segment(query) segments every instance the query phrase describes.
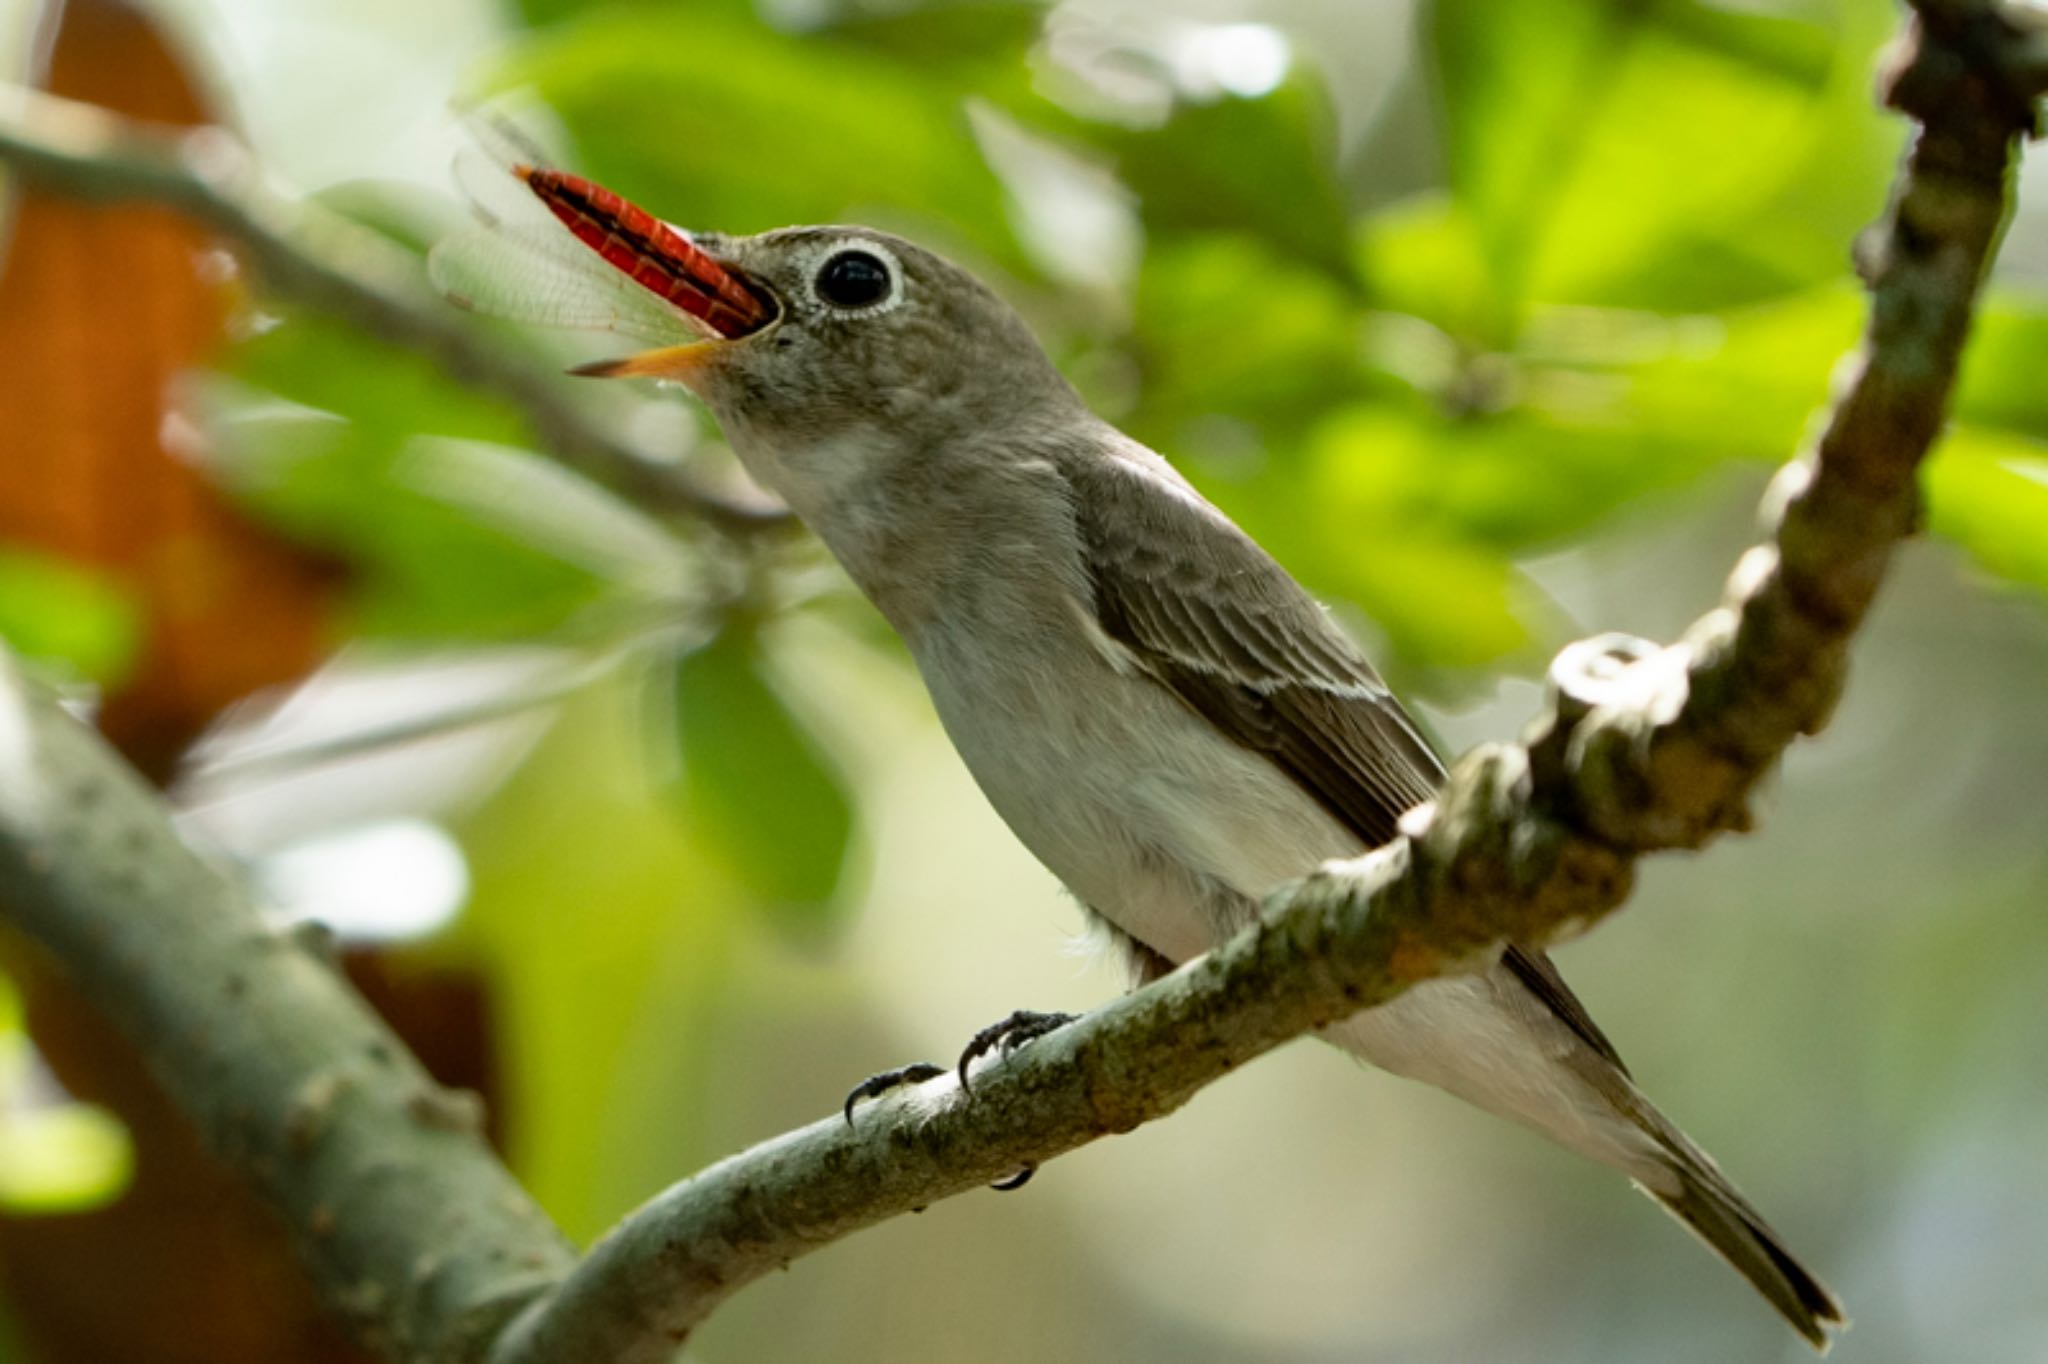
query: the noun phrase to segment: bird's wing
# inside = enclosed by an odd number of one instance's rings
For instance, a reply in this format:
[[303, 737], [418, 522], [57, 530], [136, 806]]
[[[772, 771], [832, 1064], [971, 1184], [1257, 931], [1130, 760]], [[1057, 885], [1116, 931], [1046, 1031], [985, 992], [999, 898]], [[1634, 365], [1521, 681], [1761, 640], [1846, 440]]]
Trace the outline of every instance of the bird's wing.
[[[1436, 753], [1355, 645], [1277, 562], [1151, 453], [1135, 449], [1070, 470], [1082, 547], [1091, 574], [1097, 623], [1146, 673], [1234, 741], [1274, 762], [1337, 819], [1372, 847], [1394, 839], [1402, 812], [1433, 798], [1446, 773]], [[1545, 954], [1510, 944], [1503, 964], [1591, 1047], [1619, 1067], [1620, 1057]]]
[[1273, 760], [1342, 823], [1374, 847], [1393, 839], [1400, 814], [1433, 797], [1445, 774], [1441, 762], [1368, 662], [1324, 612], [1265, 551], [1161, 464], [1141, 463], [1135, 454], [1092, 462], [1075, 477], [1076, 513], [1101, 628], [1133, 657], [1139, 667], [1236, 742]]

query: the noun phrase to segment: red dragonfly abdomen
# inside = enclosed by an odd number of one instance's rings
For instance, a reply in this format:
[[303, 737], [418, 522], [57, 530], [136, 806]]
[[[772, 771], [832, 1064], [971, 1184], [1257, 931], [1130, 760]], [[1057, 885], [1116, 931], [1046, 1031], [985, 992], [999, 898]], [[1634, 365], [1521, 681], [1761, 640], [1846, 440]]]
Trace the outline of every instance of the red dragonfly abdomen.
[[552, 169], [515, 166], [515, 172], [570, 231], [616, 269], [646, 289], [693, 316], [700, 317], [725, 336], [737, 336], [760, 328], [772, 314], [769, 306], [680, 233], [621, 196], [578, 176]]

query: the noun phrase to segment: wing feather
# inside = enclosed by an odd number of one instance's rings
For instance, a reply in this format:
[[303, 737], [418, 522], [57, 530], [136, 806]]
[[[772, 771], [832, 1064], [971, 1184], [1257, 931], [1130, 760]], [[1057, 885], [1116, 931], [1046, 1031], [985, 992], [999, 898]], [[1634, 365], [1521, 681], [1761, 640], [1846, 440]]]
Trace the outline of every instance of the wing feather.
[[[1072, 473], [1077, 521], [1094, 588], [1097, 622], [1155, 681], [1237, 743], [1272, 760], [1341, 823], [1373, 847], [1392, 840], [1403, 812], [1433, 798], [1446, 773], [1439, 756], [1357, 648], [1277, 562], [1150, 452], [1137, 448], [1086, 462]], [[1510, 944], [1502, 964], [1594, 1050], [1621, 1068], [1618, 1054], [1545, 954]]]

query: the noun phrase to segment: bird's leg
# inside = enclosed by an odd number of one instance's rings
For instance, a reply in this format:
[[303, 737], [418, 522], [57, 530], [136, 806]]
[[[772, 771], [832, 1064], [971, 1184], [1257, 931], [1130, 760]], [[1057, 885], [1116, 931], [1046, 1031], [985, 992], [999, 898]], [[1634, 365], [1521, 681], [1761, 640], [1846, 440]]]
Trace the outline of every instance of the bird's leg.
[[976, 1033], [962, 1052], [957, 1067], [962, 1091], [971, 1094], [968, 1077], [970, 1063], [995, 1049], [1004, 1057], [1017, 1047], [1050, 1033], [1073, 1021], [1074, 1015], [1057, 1012], [1040, 1012], [1020, 1009]]
[[[958, 1063], [958, 1073], [963, 1093], [972, 1096], [967, 1075], [972, 1061], [994, 1049], [1005, 1057], [1015, 1048], [1047, 1034], [1073, 1021], [1075, 1016], [1061, 1012], [1044, 1012], [1021, 1009], [977, 1032], [964, 1049]], [[1022, 1188], [1036, 1172], [1036, 1164], [1026, 1163], [1013, 1175], [990, 1186], [995, 1191], [1008, 1192]]]
[[877, 1073], [863, 1080], [847, 1094], [843, 1109], [847, 1126], [853, 1127], [853, 1112], [856, 1104], [904, 1085], [921, 1083], [945, 1074], [945, 1068], [929, 1062], [919, 1062]]
[[[971, 1061], [994, 1050], [1005, 1056], [1015, 1048], [1073, 1021], [1072, 1014], [1018, 1010], [976, 1033], [966, 1046], [957, 1065], [963, 1092], [970, 1094], [967, 1077]], [[848, 1127], [852, 1128], [855, 1105], [904, 1085], [920, 1083], [945, 1074], [945, 1068], [926, 1062], [918, 1062], [872, 1075], [853, 1088], [846, 1097], [843, 1110]], [[998, 1191], [1010, 1191], [1023, 1187], [1036, 1172], [1036, 1164], [1026, 1164], [1011, 1176], [991, 1186]]]

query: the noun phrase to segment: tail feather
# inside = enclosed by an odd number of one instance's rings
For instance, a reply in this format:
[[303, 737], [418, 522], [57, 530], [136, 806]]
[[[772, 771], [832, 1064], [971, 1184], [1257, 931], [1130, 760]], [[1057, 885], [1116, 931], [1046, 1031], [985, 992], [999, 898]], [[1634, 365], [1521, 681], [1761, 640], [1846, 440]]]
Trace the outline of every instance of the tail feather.
[[1849, 1322], [1839, 1301], [1785, 1248], [1777, 1234], [1708, 1159], [1680, 1137], [1676, 1146], [1667, 1148], [1677, 1189], [1669, 1191], [1644, 1185], [1645, 1190], [1730, 1266], [1746, 1278], [1779, 1313], [1822, 1355], [1831, 1348], [1832, 1334], [1846, 1328]]
[[1322, 1036], [1383, 1069], [1437, 1086], [1499, 1116], [1525, 1124], [1565, 1147], [1626, 1173], [1751, 1284], [1816, 1351], [1827, 1351], [1831, 1333], [1848, 1325], [1839, 1301], [1785, 1249], [1778, 1236], [1711, 1160], [1637, 1090], [1607, 1043], [1545, 958], [1531, 957], [1526, 965], [1489, 974], [1435, 981], [1324, 1030]]

